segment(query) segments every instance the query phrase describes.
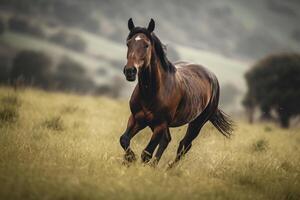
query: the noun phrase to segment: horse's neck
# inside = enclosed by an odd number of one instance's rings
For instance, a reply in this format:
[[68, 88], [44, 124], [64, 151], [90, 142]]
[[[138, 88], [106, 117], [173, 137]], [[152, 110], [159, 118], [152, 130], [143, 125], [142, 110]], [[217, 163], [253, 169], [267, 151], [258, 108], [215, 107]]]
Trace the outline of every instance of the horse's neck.
[[162, 79], [165, 73], [161, 66], [160, 61], [154, 56], [152, 60], [151, 58], [150, 66], [144, 67], [139, 71], [138, 78], [139, 91], [141, 92], [142, 96], [146, 100], [150, 100], [154, 97], [155, 97], [162, 82]]

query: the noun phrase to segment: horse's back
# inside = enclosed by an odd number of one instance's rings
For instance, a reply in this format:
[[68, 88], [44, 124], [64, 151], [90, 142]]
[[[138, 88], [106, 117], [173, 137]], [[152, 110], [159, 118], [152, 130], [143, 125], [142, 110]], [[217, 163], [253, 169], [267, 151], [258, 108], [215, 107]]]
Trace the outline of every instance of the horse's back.
[[177, 122], [187, 123], [192, 121], [200, 115], [209, 103], [213, 95], [214, 90], [213, 86], [216, 85], [213, 83], [217, 80], [214, 74], [204, 67], [200, 65], [183, 61], [179, 61], [174, 63], [177, 69], [176, 74], [175, 73], [177, 83], [179, 87], [183, 93], [182, 95], [182, 99], [178, 107], [173, 125], [180, 125], [182, 124]]

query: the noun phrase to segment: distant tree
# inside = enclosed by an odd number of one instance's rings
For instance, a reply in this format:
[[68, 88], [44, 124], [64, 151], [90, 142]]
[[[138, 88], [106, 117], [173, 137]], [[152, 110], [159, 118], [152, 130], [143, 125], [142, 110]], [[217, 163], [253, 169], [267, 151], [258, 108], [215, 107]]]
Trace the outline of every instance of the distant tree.
[[62, 31], [56, 33], [49, 38], [49, 40], [53, 42], [63, 46], [79, 52], [83, 52], [85, 50], [86, 46], [86, 44], [84, 40], [79, 36], [75, 34], [70, 33]]
[[249, 89], [244, 101], [244, 106], [247, 108], [258, 106], [266, 118], [271, 117], [271, 110], [274, 110], [277, 114], [282, 127], [289, 127], [290, 118], [300, 114], [300, 106], [299, 102], [300, 98], [300, 54], [281, 54], [279, 55], [272, 55], [265, 58], [258, 62], [251, 70], [246, 73], [246, 81]]
[[13, 61], [13, 65], [12, 67], [10, 79], [15, 83], [19, 80], [22, 80], [22, 84], [23, 84], [42, 87], [43, 88], [47, 88], [49, 84], [49, 77], [51, 65], [51, 60], [48, 56], [41, 52], [38, 52], [30, 50], [24, 50], [17, 53], [17, 54]]
[[62, 90], [65, 91], [70, 91], [84, 93], [90, 92], [94, 90], [95, 86], [94, 82], [90, 79], [90, 77], [86, 75], [86, 72], [83, 65], [69, 58], [65, 57], [61, 61], [58, 65], [56, 71], [54, 75], [54, 79], [56, 84], [56, 89]]

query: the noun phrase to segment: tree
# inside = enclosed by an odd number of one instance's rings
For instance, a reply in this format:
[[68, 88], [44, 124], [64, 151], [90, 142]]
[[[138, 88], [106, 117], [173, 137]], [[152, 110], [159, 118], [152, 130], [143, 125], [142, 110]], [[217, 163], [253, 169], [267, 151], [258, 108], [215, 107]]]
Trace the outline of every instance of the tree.
[[65, 91], [70, 91], [84, 93], [90, 92], [94, 90], [95, 89], [95, 85], [94, 83], [86, 73], [84, 66], [77, 62], [72, 60], [68, 57], [64, 57], [59, 64], [58, 63], [57, 69], [54, 75], [54, 79], [56, 84], [56, 89], [62, 90]]
[[17, 53], [17, 54], [13, 61], [13, 64], [10, 77], [14, 84], [15, 84], [19, 81], [18, 80], [22, 79], [22, 84], [41, 87], [44, 88], [48, 88], [49, 86], [49, 77], [51, 66], [51, 59], [47, 56], [44, 53], [30, 50], [24, 50]]
[[300, 96], [300, 54], [282, 54], [278, 55], [271, 55], [259, 61], [251, 70], [247, 72], [245, 77], [249, 89], [244, 99], [244, 105], [246, 108], [258, 106], [264, 115], [264, 117], [271, 117], [271, 110], [273, 110], [277, 113], [279, 121], [282, 127], [289, 127], [290, 118], [300, 114], [300, 106], [299, 102]]

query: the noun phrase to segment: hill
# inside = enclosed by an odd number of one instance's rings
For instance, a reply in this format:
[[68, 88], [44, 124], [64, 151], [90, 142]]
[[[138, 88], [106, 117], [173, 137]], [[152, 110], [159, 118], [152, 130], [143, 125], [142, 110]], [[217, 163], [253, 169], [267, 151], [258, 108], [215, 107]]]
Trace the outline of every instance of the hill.
[[[53, 57], [54, 60], [66, 56], [80, 63], [85, 66], [90, 77], [98, 84], [111, 84], [116, 76], [123, 80], [124, 78], [122, 72], [123, 67], [125, 62], [126, 46], [92, 33], [77, 29], [71, 29], [83, 38], [87, 45], [86, 51], [82, 53], [65, 48], [43, 39], [39, 39], [26, 34], [22, 34], [13, 32], [6, 32], [0, 38], [0, 42], [17, 49], [31, 49], [45, 52]], [[218, 77], [222, 85], [228, 83], [236, 86], [243, 93], [246, 89], [243, 75], [247, 69], [248, 63], [232, 59], [218, 54], [185, 46], [167, 43], [170, 48], [175, 49], [181, 59], [201, 64], [215, 73]], [[131, 88], [135, 85], [124, 81], [123, 84], [127, 89], [123, 92], [123, 96], [128, 97], [131, 93]]]
[[236, 59], [256, 60], [270, 53], [285, 51], [299, 51], [299, 34], [300, 28], [298, 23], [300, 18], [299, 11], [300, 5], [298, 1], [292, 0], [281, 1], [281, 0], [264, 1], [256, 0], [252, 1], [228, 0], [221, 1], [215, 0], [207, 1], [191, 0], [187, 3], [180, 0], [155, 0], [150, 2], [146, 0], [141, 0], [137, 2], [134, 0], [124, 0], [121, 2], [117, 0], [104, 1], [100, 0], [88, 0], [84, 1], [76, 0], [67, 0], [63, 1], [57, 0], [40, 1], [34, 0], [24, 0], [21, 4], [19, 0], [2, 0], [0, 8], [4, 11], [12, 11], [19, 15], [24, 14], [30, 16], [36, 20], [45, 22], [53, 26], [75, 27], [92, 32], [100, 34], [105, 37], [121, 43], [127, 34], [126, 22], [131, 16], [138, 25], [146, 26], [152, 16], [157, 22], [157, 32], [160, 37], [165, 38], [174, 43], [208, 51], [232, 57]]
[[[42, 91], [30, 89], [25, 89], [14, 92], [11, 88], [0, 87], [0, 149], [1, 153], [0, 162], [0, 199], [151, 199], [274, 199], [300, 199], [300, 147], [300, 129], [283, 130], [271, 124], [259, 124], [251, 126], [241, 121], [236, 121], [237, 126], [232, 139], [226, 139], [209, 124], [205, 125], [200, 136], [196, 139], [190, 152], [178, 166], [168, 171], [165, 170], [168, 162], [174, 159], [179, 140], [183, 137], [186, 127], [171, 129], [172, 141], [158, 167], [154, 169], [148, 166], [144, 166], [139, 162], [129, 167], [121, 165], [123, 152], [119, 144], [119, 138], [126, 126], [129, 111], [127, 102], [114, 100], [102, 97], [68, 95], [61, 93], [49, 93]], [[150, 136], [150, 130], [145, 130], [133, 139], [132, 144], [134, 151], [139, 154], [147, 142]]]

